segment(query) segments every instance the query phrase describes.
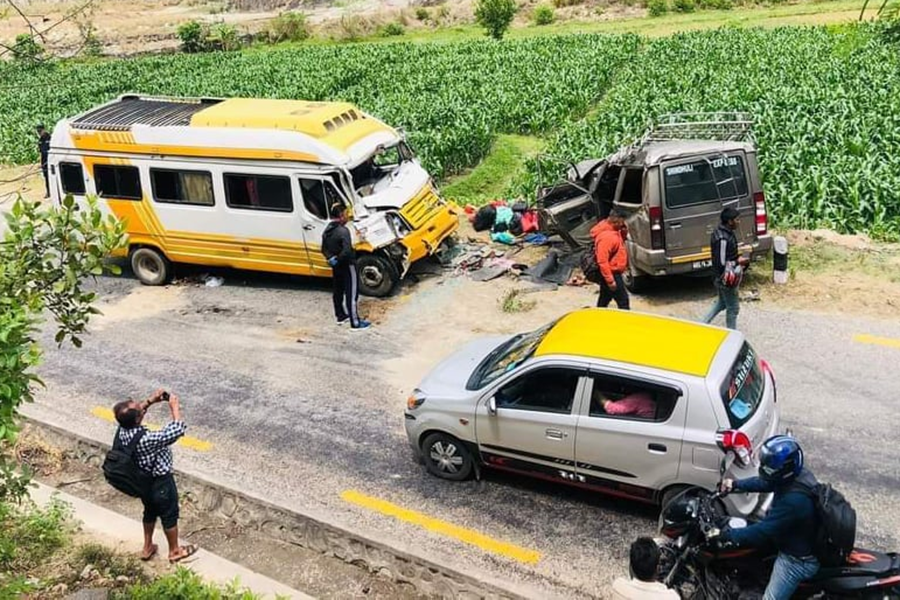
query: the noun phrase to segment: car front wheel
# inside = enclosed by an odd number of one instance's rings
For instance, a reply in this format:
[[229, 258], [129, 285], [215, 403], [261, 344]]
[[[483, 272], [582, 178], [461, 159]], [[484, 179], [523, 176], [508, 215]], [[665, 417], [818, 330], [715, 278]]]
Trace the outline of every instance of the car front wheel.
[[426, 437], [422, 445], [423, 455], [427, 469], [432, 474], [443, 479], [458, 481], [464, 480], [470, 476], [474, 467], [474, 463], [471, 453], [461, 441], [449, 435], [441, 433], [432, 433]]

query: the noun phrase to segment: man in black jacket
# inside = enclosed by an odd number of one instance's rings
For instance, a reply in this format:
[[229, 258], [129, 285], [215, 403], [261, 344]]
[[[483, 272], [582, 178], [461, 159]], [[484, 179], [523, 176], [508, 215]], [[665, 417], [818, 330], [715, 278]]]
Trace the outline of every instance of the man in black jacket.
[[723, 210], [720, 215], [720, 224], [712, 234], [710, 242], [714, 283], [717, 293], [717, 297], [703, 321], [709, 324], [722, 310], [726, 310], [726, 326], [731, 329], [736, 329], [737, 317], [740, 310], [738, 292], [743, 270], [749, 262], [738, 255], [738, 243], [734, 232], [738, 227], [739, 213], [735, 208], [729, 207]]
[[326, 227], [322, 240], [322, 251], [333, 271], [333, 298], [335, 317], [339, 325], [349, 322], [353, 330], [362, 330], [370, 327], [371, 323], [359, 317], [357, 304], [359, 294], [355, 252], [349, 230], [346, 225], [348, 221], [347, 209], [342, 204], [334, 204], [330, 210], [332, 219]]
[[45, 184], [45, 194], [44, 198], [50, 198], [48, 171], [48, 157], [50, 149], [51, 136], [42, 124], [36, 127], [40, 157], [40, 164]]
[[774, 546], [778, 553], [763, 600], [789, 600], [802, 581], [812, 578], [818, 571], [820, 566], [815, 554], [815, 544], [819, 523], [815, 504], [811, 494], [817, 483], [815, 476], [804, 467], [803, 452], [796, 440], [786, 435], [776, 435], [765, 441], [760, 451], [759, 476], [736, 481], [727, 479], [722, 482], [721, 488], [723, 492], [774, 493], [772, 504], [762, 520], [744, 528], [725, 530], [720, 537], [721, 544], [742, 547], [757, 547]]

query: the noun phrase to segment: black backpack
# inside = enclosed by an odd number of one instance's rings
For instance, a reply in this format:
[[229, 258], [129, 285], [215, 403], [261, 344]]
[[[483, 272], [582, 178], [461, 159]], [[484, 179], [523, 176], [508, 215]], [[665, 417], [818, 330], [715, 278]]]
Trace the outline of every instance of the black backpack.
[[580, 258], [580, 266], [586, 280], [598, 284], [602, 282], [602, 276], [596, 258], [595, 244], [593, 240], [582, 254]]
[[814, 486], [798, 485], [806, 495], [814, 500], [818, 527], [814, 544], [814, 552], [822, 567], [838, 567], [846, 564], [855, 544], [856, 524], [856, 512], [844, 496], [829, 484], [818, 483]]
[[108, 483], [117, 490], [130, 496], [140, 498], [146, 496], [150, 489], [153, 477], [138, 466], [135, 455], [137, 446], [147, 431], [141, 428], [133, 437], [127, 446], [123, 446], [120, 437], [120, 430], [117, 430], [111, 450], [107, 454], [102, 466], [103, 473]]

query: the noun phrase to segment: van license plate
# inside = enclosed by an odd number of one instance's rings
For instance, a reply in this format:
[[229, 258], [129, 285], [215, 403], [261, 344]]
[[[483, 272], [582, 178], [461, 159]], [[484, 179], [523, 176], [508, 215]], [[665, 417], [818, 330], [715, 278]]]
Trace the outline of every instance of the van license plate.
[[696, 270], [710, 268], [712, 264], [712, 260], [706, 260], [702, 261], [694, 261], [692, 264], [693, 269]]

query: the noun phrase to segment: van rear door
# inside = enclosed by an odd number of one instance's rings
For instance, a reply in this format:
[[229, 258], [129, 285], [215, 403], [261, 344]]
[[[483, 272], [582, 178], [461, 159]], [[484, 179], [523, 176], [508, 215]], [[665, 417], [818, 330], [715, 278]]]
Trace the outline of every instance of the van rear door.
[[697, 156], [666, 162], [661, 165], [663, 214], [665, 226], [666, 255], [675, 263], [691, 262], [696, 270], [710, 266], [709, 245], [710, 235], [718, 225], [720, 212], [725, 206], [732, 206], [738, 209], [742, 216], [737, 236], [740, 243], [751, 243], [755, 241], [754, 214], [746, 172], [746, 158], [742, 150], [722, 154]]

